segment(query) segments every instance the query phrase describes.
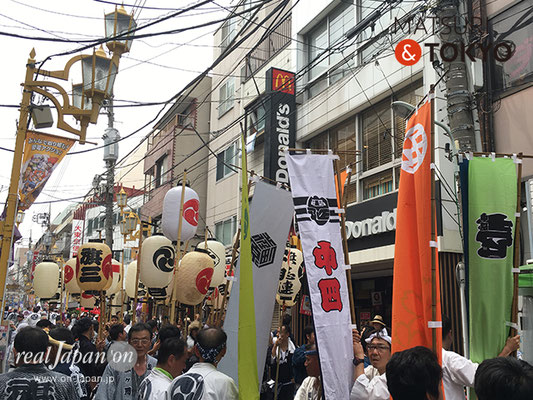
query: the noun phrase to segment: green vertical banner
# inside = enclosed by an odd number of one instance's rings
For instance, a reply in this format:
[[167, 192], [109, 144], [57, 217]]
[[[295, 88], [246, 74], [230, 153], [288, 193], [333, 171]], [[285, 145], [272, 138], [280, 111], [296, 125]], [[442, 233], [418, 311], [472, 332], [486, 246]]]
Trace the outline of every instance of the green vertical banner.
[[239, 400], [254, 400], [259, 399], [259, 384], [257, 368], [256, 330], [253, 285], [253, 273], [249, 216], [248, 181], [246, 151], [246, 144], [243, 136], [241, 136], [242, 168], [242, 190], [240, 248], [240, 280], [239, 284], [240, 290], [238, 334], [239, 338], [238, 345], [238, 374], [239, 396]]
[[511, 315], [513, 288], [513, 266], [515, 218], [517, 199], [517, 179], [516, 166], [513, 160], [505, 158], [483, 158], [475, 157], [469, 162], [468, 183], [468, 209], [469, 273], [469, 316], [470, 338], [470, 357], [472, 361], [477, 362], [496, 357], [504, 346], [509, 332], [509, 326], [505, 324], [511, 321]]

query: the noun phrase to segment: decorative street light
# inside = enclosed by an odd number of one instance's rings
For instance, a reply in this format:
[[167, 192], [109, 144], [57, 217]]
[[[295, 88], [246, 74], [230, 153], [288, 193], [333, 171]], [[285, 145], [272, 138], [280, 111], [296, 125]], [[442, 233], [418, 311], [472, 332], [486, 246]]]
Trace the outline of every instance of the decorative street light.
[[[57, 123], [57, 128], [76, 135], [81, 144], [86, 143], [86, 130], [89, 123], [96, 124], [101, 106], [104, 100], [112, 94], [113, 86], [118, 70], [120, 57], [131, 48], [132, 33], [136, 26], [132, 15], [127, 14], [123, 8], [105, 16], [105, 25], [107, 46], [112, 53], [112, 58], [107, 58], [102, 46], [91, 55], [77, 55], [70, 59], [66, 64], [63, 70], [48, 71], [36, 66], [35, 49], [31, 50], [26, 66], [26, 72], [23, 88], [23, 93], [18, 123], [10, 183], [7, 199], [6, 217], [0, 224], [1, 249], [0, 260], [0, 297], [3, 306], [4, 289], [11, 248], [12, 234], [15, 222], [20, 174], [23, 150], [30, 112], [35, 107], [31, 104], [33, 95], [37, 93], [49, 99], [56, 109], [58, 118]], [[74, 85], [72, 89], [72, 105], [66, 90], [58, 83], [51, 80], [39, 80], [39, 76], [68, 81], [71, 67], [79, 60], [82, 65], [82, 84]], [[65, 115], [73, 116], [80, 124], [79, 128], [74, 127], [65, 121]]]
[[116, 195], [116, 199], [118, 207], [122, 209], [127, 206], [127, 195], [122, 186], [121, 189]]

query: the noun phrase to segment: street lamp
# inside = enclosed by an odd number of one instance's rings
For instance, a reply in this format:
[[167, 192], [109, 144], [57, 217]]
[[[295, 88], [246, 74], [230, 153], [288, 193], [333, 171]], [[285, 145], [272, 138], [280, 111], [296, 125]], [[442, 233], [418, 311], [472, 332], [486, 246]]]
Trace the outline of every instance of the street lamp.
[[[132, 37], [131, 32], [136, 26], [132, 17], [122, 10], [113, 13], [106, 15], [105, 24], [108, 47], [113, 54], [111, 59], [107, 58], [102, 47], [90, 55], [77, 55], [70, 59], [66, 64], [63, 70], [49, 71], [42, 69], [42, 65], [37, 68], [35, 57], [37, 53], [32, 49], [27, 63], [18, 123], [10, 183], [7, 199], [6, 215], [5, 220], [0, 222], [0, 235], [2, 239], [0, 261], [0, 297], [3, 306], [4, 289], [11, 248], [12, 233], [16, 220], [17, 197], [23, 150], [29, 118], [29, 114], [32, 110], [32, 94], [37, 93], [49, 99], [56, 108], [58, 118], [57, 123], [57, 128], [76, 135], [81, 144], [86, 143], [86, 130], [89, 123], [96, 123], [103, 100], [110, 96], [118, 69], [120, 56], [130, 50]], [[71, 66], [79, 61], [82, 65], [82, 80], [81, 92], [78, 84], [74, 85], [71, 104], [66, 90], [59, 84], [51, 80], [39, 80], [39, 77], [46, 77], [58, 80], [68, 81]], [[65, 115], [73, 116], [80, 124], [79, 128], [74, 127], [65, 121]]]
[[127, 195], [122, 186], [121, 189], [118, 193], [117, 192], [116, 199], [118, 207], [122, 209], [127, 206]]
[[[393, 101], [392, 106], [393, 112], [399, 116], [405, 119], [409, 117], [416, 110], [415, 106], [406, 102], [400, 101]], [[438, 121], [434, 121], [435, 125], [436, 125], [442, 128], [452, 141], [452, 143], [455, 143], [450, 128], [444, 124]]]
[[23, 222], [25, 214], [24, 213], [24, 212], [19, 210], [17, 213], [16, 218], [16, 222], [17, 226], [21, 224]]

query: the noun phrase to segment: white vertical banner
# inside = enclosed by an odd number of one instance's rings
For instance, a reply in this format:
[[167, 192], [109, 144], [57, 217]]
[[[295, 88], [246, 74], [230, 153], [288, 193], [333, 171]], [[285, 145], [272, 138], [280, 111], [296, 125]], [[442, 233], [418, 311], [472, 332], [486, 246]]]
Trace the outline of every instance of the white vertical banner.
[[70, 247], [70, 258], [76, 257], [79, 248], [83, 242], [83, 226], [84, 220], [77, 219], [73, 219], [72, 224], [71, 242]]
[[[261, 181], [256, 181], [250, 208], [250, 221], [252, 252], [255, 312], [258, 374], [260, 383], [262, 379], [269, 342], [269, 338], [281, 266], [294, 210], [291, 199], [291, 194], [285, 190]], [[223, 328], [228, 335], [227, 346], [227, 352], [218, 367], [219, 370], [233, 378], [238, 385], [238, 332], [239, 310], [239, 283], [240, 271], [238, 262]]]
[[353, 381], [353, 350], [351, 328], [350, 308], [341, 235], [333, 168], [333, 156], [308, 154], [300, 155], [290, 155], [286, 155], [297, 224], [301, 239], [308, 282], [325, 396], [326, 400], [348, 399]]

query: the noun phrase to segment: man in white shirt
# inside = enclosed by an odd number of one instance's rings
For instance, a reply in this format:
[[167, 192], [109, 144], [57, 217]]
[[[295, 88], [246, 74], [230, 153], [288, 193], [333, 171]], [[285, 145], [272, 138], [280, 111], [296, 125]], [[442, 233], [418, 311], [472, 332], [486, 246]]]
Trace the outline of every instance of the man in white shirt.
[[187, 398], [202, 400], [238, 400], [238, 390], [232, 378], [218, 371], [216, 367], [225, 354], [227, 337], [226, 333], [221, 328], [207, 328], [199, 331], [194, 349], [195, 352], [200, 361], [192, 366], [188, 372], [174, 379], [166, 393], [166, 400], [175, 400]]
[[316, 348], [316, 344], [312, 343], [307, 345], [305, 352], [305, 360], [304, 365], [308, 376], [303, 380], [293, 400], [318, 400], [322, 398], [321, 392], [320, 371], [320, 365]]
[[184, 370], [187, 357], [186, 346], [184, 341], [177, 337], [165, 339], [160, 345], [157, 358], [158, 360], [157, 365], [151, 373], [141, 383], [139, 391], [141, 400], [164, 400], [166, 392], [174, 378], [180, 375]]

